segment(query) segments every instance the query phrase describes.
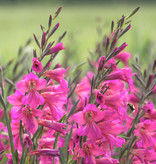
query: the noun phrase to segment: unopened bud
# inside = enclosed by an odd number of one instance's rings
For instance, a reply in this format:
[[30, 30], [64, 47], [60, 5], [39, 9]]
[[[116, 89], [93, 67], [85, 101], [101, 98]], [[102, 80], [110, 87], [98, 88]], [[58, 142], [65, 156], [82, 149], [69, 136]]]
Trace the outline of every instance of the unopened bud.
[[105, 46], [106, 51], [107, 51], [110, 41], [110, 40], [109, 36], [106, 41]]
[[33, 34], [35, 41], [39, 48], [41, 48], [40, 44], [35, 34]]
[[57, 11], [55, 13], [54, 19], [58, 16], [62, 8], [63, 7], [59, 7]]
[[119, 37], [120, 37], [126, 33], [131, 27], [131, 24], [130, 24], [120, 33]]
[[149, 76], [146, 86], [146, 89], [148, 89], [152, 82], [153, 78], [153, 74]]
[[101, 71], [103, 69], [106, 58], [103, 56], [101, 56], [99, 64], [98, 71]]
[[52, 22], [52, 15], [50, 15], [49, 20], [48, 26], [50, 29]]
[[152, 69], [154, 74], [156, 67], [156, 60], [154, 60], [153, 67]]
[[124, 50], [128, 45], [127, 45], [125, 41], [119, 48], [120, 51]]
[[52, 34], [56, 31], [60, 24], [58, 22], [51, 31], [50, 30], [49, 37], [52, 35], [54, 35]]
[[37, 58], [36, 50], [33, 50], [33, 54], [34, 58]]
[[114, 25], [114, 21], [112, 21], [111, 26], [111, 33], [113, 33]]
[[117, 39], [116, 37], [115, 37], [111, 44], [111, 49], [115, 46]]
[[61, 67], [61, 63], [60, 65], [59, 63], [55, 65], [54, 69], [60, 68]]
[[46, 40], [46, 32], [43, 32], [41, 45], [42, 49], [43, 50], [45, 46]]
[[44, 28], [41, 24], [40, 26], [42, 31], [44, 31], [45, 27]]

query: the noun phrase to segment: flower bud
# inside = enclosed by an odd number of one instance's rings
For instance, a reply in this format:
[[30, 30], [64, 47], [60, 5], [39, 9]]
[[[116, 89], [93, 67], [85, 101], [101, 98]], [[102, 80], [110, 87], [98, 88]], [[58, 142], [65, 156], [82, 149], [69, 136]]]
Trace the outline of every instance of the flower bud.
[[152, 82], [153, 78], [153, 74], [149, 76], [146, 86], [146, 89], [148, 89]]
[[51, 49], [49, 53], [50, 54], [52, 54], [60, 51], [61, 50], [65, 49], [65, 47], [63, 47], [63, 43], [59, 43], [57, 44], [53, 47]]
[[31, 139], [30, 138], [28, 134], [24, 134], [23, 137], [23, 144], [25, 148], [31, 148], [29, 147], [33, 144]]
[[128, 45], [127, 45], [125, 41], [119, 48], [120, 51], [124, 50]]
[[101, 71], [103, 69], [106, 58], [103, 56], [101, 56], [99, 60], [100, 61], [99, 64], [98, 70]]
[[41, 46], [43, 50], [46, 42], [46, 32], [43, 32], [41, 45]]

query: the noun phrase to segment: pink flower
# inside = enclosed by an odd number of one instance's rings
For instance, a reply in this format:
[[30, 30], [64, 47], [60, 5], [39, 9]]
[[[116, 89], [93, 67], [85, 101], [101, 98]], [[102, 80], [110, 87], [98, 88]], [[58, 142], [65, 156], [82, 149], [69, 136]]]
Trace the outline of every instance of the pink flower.
[[38, 120], [38, 124], [43, 126], [46, 127], [50, 128], [58, 132], [65, 134], [65, 129], [62, 129], [66, 127], [66, 124], [60, 123], [54, 121], [48, 120]]
[[98, 121], [102, 120], [104, 116], [103, 112], [98, 110], [96, 106], [93, 104], [88, 104], [84, 109], [84, 110], [77, 113], [73, 115], [73, 118], [75, 122], [81, 125], [83, 125], [78, 129], [78, 133], [80, 136], [84, 135], [88, 135], [90, 138], [91, 139], [95, 140], [101, 137], [101, 131], [100, 129], [95, 122]]
[[64, 46], [63, 48], [63, 43], [58, 43], [53, 47], [52, 47], [49, 53], [50, 54], [52, 54], [64, 49], [66, 48]]
[[135, 164], [146, 163], [153, 163], [154, 164], [156, 160], [156, 152], [152, 150], [148, 149], [144, 149], [141, 148], [137, 149], [133, 149], [132, 154], [136, 156], [138, 158], [134, 158], [134, 162]]
[[75, 93], [77, 93], [79, 97], [83, 98], [84, 99], [89, 96], [89, 95], [91, 91], [91, 87], [90, 80], [92, 79], [93, 75], [93, 73], [92, 72], [88, 72], [86, 76], [84, 78], [83, 77], [81, 81], [77, 86], [75, 90]]
[[80, 156], [84, 158], [84, 164], [96, 164], [96, 162], [95, 157], [98, 156], [103, 155], [103, 153], [102, 149], [95, 144], [90, 142], [87, 142], [83, 143], [82, 149], [80, 151]]
[[56, 81], [59, 82], [61, 82], [59, 81], [64, 79], [64, 74], [67, 72], [68, 68], [67, 70], [63, 68], [57, 68], [57, 69], [45, 71], [43, 75], [43, 76], [51, 78]]
[[129, 67], [124, 67], [124, 68], [113, 72], [109, 75], [107, 76], [106, 80], [115, 80], [119, 79], [124, 81], [128, 83], [130, 88], [132, 89], [134, 86], [133, 85], [133, 81], [132, 76], [135, 74], [132, 74], [132, 69]]
[[22, 121], [26, 126], [27, 131], [33, 134], [35, 133], [38, 127], [38, 125], [36, 117], [38, 117], [42, 115], [42, 111], [40, 110], [34, 109], [29, 106], [28, 106], [24, 108], [23, 107], [21, 117]]
[[36, 91], [41, 90], [46, 86], [47, 83], [45, 79], [39, 79], [37, 75], [32, 72], [31, 73], [23, 77], [23, 79], [16, 84], [16, 88], [17, 87], [19, 91], [28, 93], [23, 97], [22, 102], [25, 106], [26, 105], [28, 104], [34, 108], [37, 108], [38, 105], [42, 105], [44, 102], [44, 100], [42, 96]]
[[43, 69], [42, 63], [38, 61], [40, 60], [37, 60], [40, 58], [33, 58], [32, 61], [33, 61], [32, 70], [36, 72], [39, 72], [40, 73]]
[[137, 143], [138, 146], [141, 147], [147, 148], [149, 147], [153, 147], [155, 150], [156, 148], [155, 144], [154, 144], [156, 140], [153, 136], [153, 134], [156, 128], [155, 128], [156, 126], [156, 122], [152, 122], [151, 120], [145, 120], [145, 121], [138, 124], [137, 123], [136, 130], [134, 130], [135, 135], [139, 138], [139, 141]]
[[17, 90], [16, 90], [14, 94], [7, 97], [8, 101], [11, 105], [18, 106], [22, 106], [23, 105], [22, 100], [24, 96], [24, 93]]
[[64, 107], [62, 106], [67, 103], [67, 97], [64, 93], [60, 92], [44, 92], [40, 94], [43, 96], [43, 97], [47, 106], [51, 109], [52, 115], [54, 120], [59, 119], [65, 114], [65, 111], [60, 110]]
[[104, 121], [99, 123], [98, 125], [101, 130], [102, 134], [104, 138], [104, 140], [107, 140], [109, 144], [111, 151], [113, 151], [115, 145], [117, 147], [122, 147], [122, 144], [124, 144], [124, 139], [117, 136], [118, 135], [122, 132], [124, 131], [124, 126], [119, 123], [121, 122], [117, 121], [114, 121], [116, 120], [112, 121], [108, 120], [109, 121]]
[[129, 52], [123, 51], [125, 52], [121, 52], [114, 57], [115, 59], [119, 59], [120, 60], [126, 65], [128, 65], [128, 60], [130, 59], [131, 55]]

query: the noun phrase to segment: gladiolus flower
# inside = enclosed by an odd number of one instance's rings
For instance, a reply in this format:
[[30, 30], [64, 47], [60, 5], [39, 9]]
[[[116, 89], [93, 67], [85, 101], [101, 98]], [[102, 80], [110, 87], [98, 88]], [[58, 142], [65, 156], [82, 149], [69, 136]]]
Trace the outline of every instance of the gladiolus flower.
[[40, 58], [33, 58], [32, 61], [33, 61], [32, 70], [36, 72], [39, 72], [40, 73], [43, 69], [42, 63], [38, 61], [40, 60], [37, 60]]
[[95, 157], [98, 156], [102, 155], [103, 153], [102, 149], [95, 144], [88, 142], [87, 143], [83, 143], [82, 149], [80, 151], [80, 156], [84, 158], [84, 164], [96, 164]]
[[62, 128], [65, 128], [66, 124], [59, 123], [54, 121], [46, 120], [38, 120], [38, 124], [43, 126], [46, 127], [50, 128], [56, 131], [64, 134], [65, 132], [66, 131]]
[[53, 47], [51, 49], [49, 53], [50, 54], [52, 54], [60, 51], [61, 50], [65, 49], [65, 47], [63, 47], [63, 43], [59, 43], [57, 44]]
[[131, 54], [130, 53], [125, 51], [126, 52], [121, 52], [114, 57], [116, 59], [118, 59], [121, 60], [127, 67], [128, 63], [129, 58], [130, 60]]
[[25, 76], [24, 76], [23, 80], [19, 81], [16, 85], [16, 87], [17, 87], [19, 91], [24, 92], [28, 92], [28, 94], [25, 94], [27, 95], [23, 97], [22, 102], [25, 105], [29, 104], [31, 107], [36, 108], [37, 108], [38, 105], [42, 105], [44, 103], [44, 99], [43, 98], [37, 91], [43, 89], [46, 85], [47, 83], [45, 79], [39, 79], [37, 75], [35, 75], [32, 71], [31, 73]]
[[34, 117], [38, 117], [42, 115], [42, 111], [40, 110], [34, 109], [29, 106], [28, 106], [24, 108], [23, 107], [21, 117], [22, 121], [26, 124], [26, 127], [27, 131], [34, 134], [36, 131], [38, 127], [37, 119]]
[[64, 79], [64, 74], [67, 72], [68, 68], [67, 70], [63, 68], [57, 68], [57, 69], [45, 71], [43, 75], [43, 76], [51, 78], [56, 81], [59, 82], [60, 82], [60, 80]]
[[18, 106], [22, 106], [23, 105], [22, 100], [24, 96], [24, 93], [17, 90], [16, 90], [14, 94], [7, 97], [8, 101], [11, 105]]
[[93, 104], [88, 104], [84, 109], [84, 110], [77, 113], [73, 115], [73, 117], [74, 121], [81, 125], [82, 125], [80, 129], [79, 128], [78, 133], [81, 137], [82, 135], [86, 135], [90, 136], [91, 139], [95, 140], [99, 138], [100, 138], [101, 134], [101, 130], [100, 129], [96, 124], [96, 123], [94, 122], [99, 121], [104, 118], [104, 116], [103, 112], [98, 110], [96, 106]]

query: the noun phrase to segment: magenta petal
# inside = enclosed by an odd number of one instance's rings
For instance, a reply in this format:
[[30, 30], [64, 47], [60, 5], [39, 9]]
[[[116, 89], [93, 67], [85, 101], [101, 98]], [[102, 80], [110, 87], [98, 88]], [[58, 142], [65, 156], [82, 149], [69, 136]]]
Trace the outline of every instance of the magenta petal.
[[18, 110], [19, 112], [19, 107], [15, 106], [11, 108], [11, 117], [12, 121], [17, 121], [18, 123], [19, 119], [19, 115]]
[[42, 110], [38, 109], [34, 109], [33, 108], [32, 113], [35, 117], [39, 117], [42, 116], [43, 112]]
[[25, 80], [26, 82], [30, 82], [28, 81], [32, 80], [38, 81], [38, 76], [32, 72], [29, 73], [31, 74], [26, 75]]
[[99, 111], [99, 109], [96, 113], [95, 117], [94, 115], [94, 120], [95, 122], [98, 121], [102, 120], [104, 117], [105, 116], [103, 111]]
[[36, 131], [38, 127], [38, 124], [36, 118], [32, 116], [28, 116], [30, 117], [27, 117], [26, 126], [27, 131], [34, 134]]
[[94, 123], [90, 124], [89, 130], [89, 134], [88, 134], [91, 139], [94, 140], [99, 139], [101, 136], [101, 131], [99, 127], [93, 122]]
[[38, 120], [38, 124], [52, 129], [58, 132], [65, 134], [65, 129], [64, 129], [66, 126], [66, 124], [60, 123], [53, 121], [49, 120], [45, 120], [41, 119], [42, 120]]
[[34, 155], [48, 156], [55, 157], [56, 156], [60, 156], [59, 151], [55, 149], [51, 149], [45, 148], [44, 149], [40, 149], [32, 151], [31, 154]]
[[45, 79], [39, 79], [39, 82], [37, 86], [36, 85], [36, 90], [41, 90], [46, 86], [47, 82]]
[[98, 146], [95, 144], [94, 145], [94, 146], [91, 151], [94, 156], [99, 156], [104, 154], [103, 150]]
[[97, 106], [96, 108], [95, 104], [87, 104], [83, 111], [85, 112], [90, 111], [96, 111], [94, 112], [98, 111]]
[[22, 102], [24, 105], [30, 104], [28, 102], [28, 93], [27, 95], [23, 97]]
[[36, 108], [37, 108], [38, 105], [43, 105], [44, 101], [43, 97], [36, 91], [33, 91], [29, 93], [22, 99], [22, 103], [25, 105], [29, 104], [31, 107]]
[[86, 123], [86, 122], [84, 118], [84, 114], [81, 110], [80, 112], [74, 114], [73, 117], [73, 118], [75, 122], [82, 125]]
[[78, 135], [81, 136], [87, 135], [90, 129], [90, 128], [89, 124], [85, 124], [87, 125], [83, 126], [79, 129], [78, 130]]
[[17, 106], [22, 105], [21, 101], [19, 101], [15, 95], [14, 93], [13, 95], [11, 95], [7, 97], [8, 101], [11, 105], [13, 105]]
[[26, 83], [25, 80], [20, 80], [22, 81], [17, 82], [16, 87], [17, 87], [19, 91], [24, 92], [28, 92], [29, 90], [29, 88]]

